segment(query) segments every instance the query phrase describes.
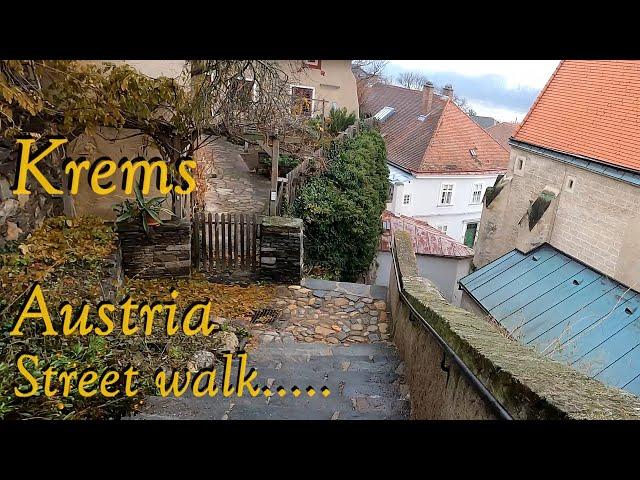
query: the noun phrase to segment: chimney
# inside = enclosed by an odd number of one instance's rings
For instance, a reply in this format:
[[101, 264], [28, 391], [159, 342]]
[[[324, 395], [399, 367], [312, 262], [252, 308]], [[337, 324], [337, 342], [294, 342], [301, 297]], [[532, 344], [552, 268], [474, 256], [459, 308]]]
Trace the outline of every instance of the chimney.
[[448, 84], [444, 86], [442, 92], [443, 95], [449, 97], [449, 99], [453, 100], [454, 97], [453, 92], [453, 88], [451, 84]]
[[431, 109], [432, 105], [434, 85], [430, 82], [428, 82], [423, 85], [422, 94], [422, 111], [424, 115], [428, 114]]

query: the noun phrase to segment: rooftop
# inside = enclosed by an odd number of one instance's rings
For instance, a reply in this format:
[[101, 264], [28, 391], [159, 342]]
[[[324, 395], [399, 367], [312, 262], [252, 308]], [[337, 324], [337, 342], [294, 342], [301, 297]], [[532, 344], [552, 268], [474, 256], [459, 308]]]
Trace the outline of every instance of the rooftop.
[[501, 122], [491, 126], [484, 129], [507, 150], [510, 148], [508, 144], [509, 139], [515, 132], [519, 125], [518, 123], [505, 122]]
[[458, 281], [460, 286], [519, 342], [532, 347], [544, 356], [560, 361], [605, 384], [627, 390], [636, 395], [640, 395], [640, 347], [640, 294], [596, 271], [546, 243], [526, 254], [515, 249]]
[[602, 61], [566, 60], [561, 62], [514, 135], [515, 140], [592, 160], [633, 171], [640, 171], [640, 121], [640, 61]]
[[396, 215], [387, 210], [382, 213], [382, 220], [385, 224], [385, 230], [381, 238], [380, 247], [380, 251], [390, 251], [391, 237], [392, 232], [401, 231], [406, 231], [410, 234], [412, 242], [414, 246], [414, 253], [424, 255], [428, 255], [442, 257], [447, 257], [468, 258], [474, 256], [474, 250], [448, 236], [426, 222], [414, 218], [401, 215]]
[[[447, 97], [434, 92], [429, 110], [423, 111], [423, 92], [386, 84], [378, 83], [366, 89], [362, 111], [374, 115], [387, 107], [393, 108], [393, 113], [381, 122], [380, 126], [387, 148], [389, 162], [412, 173], [433, 174], [467, 174], [505, 171], [508, 163], [508, 149], [502, 146]], [[474, 157], [469, 153], [472, 149], [478, 153]]]

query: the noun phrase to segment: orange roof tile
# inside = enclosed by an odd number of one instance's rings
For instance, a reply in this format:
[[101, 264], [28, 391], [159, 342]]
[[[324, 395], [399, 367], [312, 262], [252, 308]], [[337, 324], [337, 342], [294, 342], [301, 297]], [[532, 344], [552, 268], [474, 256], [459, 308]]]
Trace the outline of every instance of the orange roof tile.
[[[381, 124], [380, 129], [384, 137], [390, 162], [414, 173], [461, 173], [498, 172], [506, 170], [509, 152], [476, 123], [453, 102], [447, 98], [434, 93], [432, 107], [422, 122], [418, 118], [422, 113], [422, 92], [386, 84], [378, 83], [368, 88], [365, 94], [362, 111], [373, 115], [386, 106], [393, 107], [396, 111]], [[472, 148], [478, 153], [475, 157], [469, 152]]]
[[589, 158], [607, 164], [635, 171], [640, 171], [640, 68], [640, 61], [601, 61], [566, 60], [561, 62], [514, 135], [514, 139], [560, 152]]
[[417, 254], [429, 255], [443, 257], [447, 257], [468, 258], [474, 256], [474, 250], [448, 236], [426, 222], [415, 218], [401, 215], [396, 215], [386, 209], [381, 216], [383, 222], [388, 222], [390, 228], [383, 233], [380, 243], [380, 251], [390, 251], [391, 233], [398, 231], [406, 231], [410, 234], [416, 255]]

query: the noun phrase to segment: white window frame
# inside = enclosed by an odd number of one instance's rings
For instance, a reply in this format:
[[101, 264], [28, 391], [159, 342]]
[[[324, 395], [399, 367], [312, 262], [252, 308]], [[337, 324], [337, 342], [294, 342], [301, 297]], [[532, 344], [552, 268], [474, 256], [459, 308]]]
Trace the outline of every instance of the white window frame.
[[321, 66], [321, 60], [303, 60], [303, 63], [307, 66], [311, 68], [314, 68], [319, 69]]
[[[455, 182], [442, 182], [440, 187], [440, 191], [438, 201], [438, 206], [443, 207], [454, 206], [454, 200]], [[443, 198], [443, 194], [445, 193], [445, 186], [450, 186], [448, 185], [452, 186], [450, 190], [446, 190], [448, 192], [450, 191], [449, 203], [442, 203]]]
[[[477, 205], [481, 203], [484, 189], [484, 183], [480, 182], [477, 182], [472, 184], [472, 190], [471, 194], [470, 205]], [[474, 187], [476, 187], [478, 186], [480, 187], [479, 192], [479, 197], [478, 202], [474, 201], [474, 194], [479, 191]]]
[[410, 205], [411, 203], [411, 194], [403, 194], [403, 205]]
[[311, 109], [310, 116], [312, 117], [316, 109], [316, 91], [315, 87], [310, 86], [306, 85], [296, 84], [290, 84], [289, 93], [292, 99], [293, 97], [293, 88], [303, 88], [312, 90], [312, 96]]
[[437, 225], [436, 226], [437, 231], [438, 230], [445, 235], [448, 235], [447, 230], [448, 232], [448, 224], [439, 224]]

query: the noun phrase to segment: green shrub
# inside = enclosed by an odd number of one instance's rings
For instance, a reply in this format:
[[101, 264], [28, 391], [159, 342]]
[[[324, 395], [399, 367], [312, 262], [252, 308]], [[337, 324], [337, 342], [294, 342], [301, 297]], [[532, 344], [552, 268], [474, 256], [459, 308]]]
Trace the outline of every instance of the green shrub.
[[381, 229], [380, 216], [385, 207], [388, 188], [388, 168], [386, 162], [386, 147], [380, 134], [373, 130], [365, 130], [357, 137], [340, 142], [334, 141], [328, 155], [329, 167], [325, 172], [308, 180], [301, 190], [293, 205], [293, 214], [303, 219], [305, 231], [305, 263], [326, 272], [334, 272], [335, 277], [345, 281], [354, 281], [370, 266], [376, 253]]
[[349, 113], [345, 107], [340, 108], [342, 109], [331, 108], [328, 119], [328, 132], [334, 136], [341, 132], [345, 131], [348, 127], [354, 124], [356, 120], [356, 114], [353, 112]]

